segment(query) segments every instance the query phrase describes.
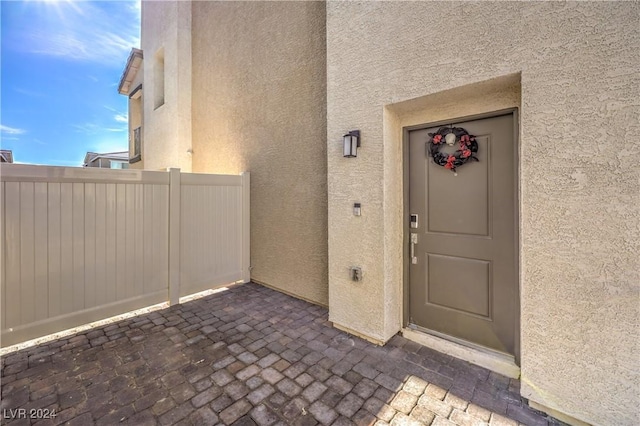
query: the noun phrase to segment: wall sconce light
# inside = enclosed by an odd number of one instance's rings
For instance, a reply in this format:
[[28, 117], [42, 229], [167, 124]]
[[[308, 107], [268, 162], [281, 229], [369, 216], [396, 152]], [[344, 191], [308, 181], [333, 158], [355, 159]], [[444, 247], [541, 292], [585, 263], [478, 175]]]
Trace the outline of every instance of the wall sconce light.
[[360, 147], [360, 130], [353, 130], [343, 136], [344, 149], [343, 152], [344, 157], [357, 157], [357, 148]]

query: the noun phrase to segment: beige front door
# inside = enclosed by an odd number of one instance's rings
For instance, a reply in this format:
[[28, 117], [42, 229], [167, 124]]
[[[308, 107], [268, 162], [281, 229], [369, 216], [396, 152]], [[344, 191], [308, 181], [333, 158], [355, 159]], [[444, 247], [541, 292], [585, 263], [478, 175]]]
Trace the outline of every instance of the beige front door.
[[[451, 171], [434, 163], [426, 146], [430, 133], [436, 132], [441, 126], [409, 131], [409, 213], [417, 216], [417, 226], [407, 230], [414, 235], [413, 258], [409, 257], [409, 274], [408, 301], [410, 325], [464, 342], [468, 342], [515, 355], [516, 345], [518, 299], [516, 223], [516, 184], [514, 114], [510, 113], [502, 116], [453, 123], [452, 127], [459, 127], [476, 136], [478, 145], [477, 162], [470, 162], [457, 168], [457, 176]], [[459, 148], [458, 144], [441, 148], [442, 152], [452, 152]]]

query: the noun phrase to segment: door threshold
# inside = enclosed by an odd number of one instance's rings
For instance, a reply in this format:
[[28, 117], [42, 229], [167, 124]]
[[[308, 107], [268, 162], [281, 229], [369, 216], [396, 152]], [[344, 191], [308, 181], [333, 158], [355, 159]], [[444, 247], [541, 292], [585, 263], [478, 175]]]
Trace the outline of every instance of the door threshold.
[[402, 335], [407, 339], [445, 354], [468, 362], [474, 364], [510, 378], [516, 379], [520, 377], [520, 368], [515, 362], [515, 358], [511, 355], [483, 348], [472, 347], [451, 341], [444, 338], [436, 336], [409, 326], [402, 329]]

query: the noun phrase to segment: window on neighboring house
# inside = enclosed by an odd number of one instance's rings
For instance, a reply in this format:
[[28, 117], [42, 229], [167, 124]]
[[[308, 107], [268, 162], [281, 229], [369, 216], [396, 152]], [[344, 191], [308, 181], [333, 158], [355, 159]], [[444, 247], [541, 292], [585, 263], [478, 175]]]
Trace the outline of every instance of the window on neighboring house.
[[142, 130], [142, 112], [143, 106], [142, 95], [143, 97], [142, 85], [140, 85], [131, 92], [129, 99], [129, 127], [130, 131], [129, 136], [129, 151], [130, 163], [134, 163], [140, 161], [142, 156], [142, 139], [143, 135]]
[[138, 157], [141, 156], [141, 127], [138, 127], [134, 129], [133, 134], [133, 151], [134, 157]]
[[155, 55], [154, 66], [154, 109], [156, 109], [163, 105], [165, 101], [165, 90], [164, 49], [160, 49]]
[[129, 164], [124, 162], [117, 161], [111, 160], [110, 164], [110, 168], [113, 169], [127, 169], [129, 168]]

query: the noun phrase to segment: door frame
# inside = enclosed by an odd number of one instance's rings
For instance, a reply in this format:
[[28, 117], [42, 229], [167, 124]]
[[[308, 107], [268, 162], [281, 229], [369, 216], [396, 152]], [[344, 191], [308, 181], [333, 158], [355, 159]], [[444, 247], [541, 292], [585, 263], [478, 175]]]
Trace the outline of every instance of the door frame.
[[[455, 117], [451, 119], [403, 127], [402, 147], [403, 169], [403, 284], [402, 328], [408, 327], [410, 311], [409, 304], [409, 295], [410, 291], [409, 280], [410, 245], [409, 202], [409, 132], [428, 128], [454, 124], [462, 122], [492, 118], [507, 115], [512, 115], [513, 121], [513, 140], [515, 145], [513, 162], [515, 182], [514, 183], [514, 215], [513, 219], [515, 228], [513, 246], [516, 253], [515, 260], [515, 265], [517, 279], [515, 303], [515, 318], [514, 355], [516, 364], [520, 366], [520, 316], [521, 312], [520, 305], [521, 286], [520, 253], [520, 151], [519, 124], [519, 116], [517, 107], [461, 117]], [[433, 332], [434, 336], [441, 338], [451, 337], [450, 341], [460, 343], [460, 340], [452, 336], [445, 337], [441, 333]], [[477, 348], [477, 344], [469, 343], [469, 348]], [[421, 329], [420, 331], [429, 332]]]

